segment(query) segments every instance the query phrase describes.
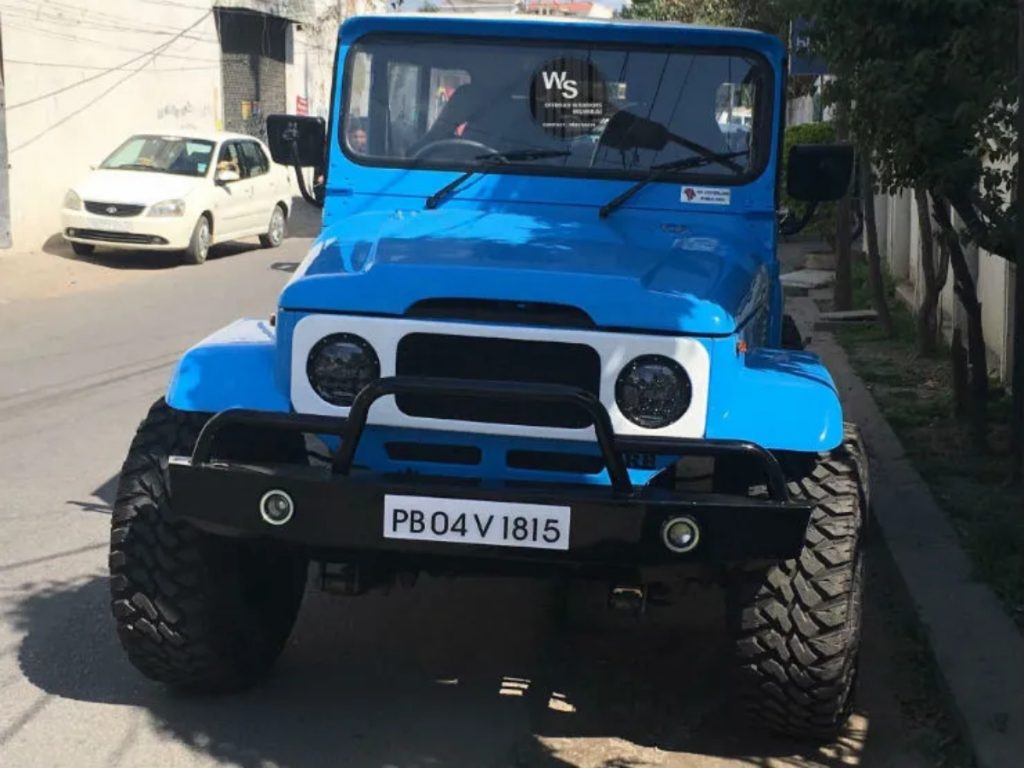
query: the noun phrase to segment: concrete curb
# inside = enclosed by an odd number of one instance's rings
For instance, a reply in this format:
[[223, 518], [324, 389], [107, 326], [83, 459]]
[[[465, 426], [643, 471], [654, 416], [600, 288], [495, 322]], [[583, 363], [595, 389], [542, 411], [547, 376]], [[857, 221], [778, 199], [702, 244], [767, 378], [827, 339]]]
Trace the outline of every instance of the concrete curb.
[[[871, 463], [873, 512], [926, 632], [933, 655], [969, 739], [980, 768], [1018, 768], [1024, 764], [1024, 639], [989, 588], [972, 577], [972, 567], [945, 513], [938, 506], [926, 484], [913, 467], [900, 442], [833, 336], [824, 332], [814, 332], [810, 349], [820, 355], [832, 374], [843, 402], [847, 420], [860, 424]], [[792, 299], [786, 304], [804, 333], [813, 327], [817, 309], [811, 298]]]

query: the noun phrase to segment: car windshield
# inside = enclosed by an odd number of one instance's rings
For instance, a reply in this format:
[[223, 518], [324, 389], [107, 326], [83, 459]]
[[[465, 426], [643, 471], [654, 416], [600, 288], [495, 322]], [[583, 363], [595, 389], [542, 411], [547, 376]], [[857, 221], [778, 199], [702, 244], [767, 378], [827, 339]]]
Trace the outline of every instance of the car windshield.
[[495, 171], [494, 154], [537, 155], [503, 165], [536, 173], [642, 178], [653, 169], [697, 156], [731, 155], [731, 163], [699, 162], [664, 176], [714, 178], [730, 184], [748, 180], [762, 171], [770, 148], [771, 71], [764, 59], [749, 51], [650, 48], [603, 44], [497, 42], [406, 35], [361, 37], [347, 56], [345, 82], [346, 101], [340, 140], [347, 154], [361, 164], [395, 167], [426, 167], [465, 170], [486, 166]]
[[204, 176], [209, 168], [215, 143], [205, 140], [181, 137], [146, 135], [138, 135], [131, 137], [102, 162], [101, 168], [110, 169], [165, 173], [192, 176]]

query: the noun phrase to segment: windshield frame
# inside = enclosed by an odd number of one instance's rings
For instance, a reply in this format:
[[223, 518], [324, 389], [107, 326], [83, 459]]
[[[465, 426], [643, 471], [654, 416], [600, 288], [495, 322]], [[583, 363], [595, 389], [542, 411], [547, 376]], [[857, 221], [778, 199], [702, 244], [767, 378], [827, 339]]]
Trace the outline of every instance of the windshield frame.
[[532, 165], [528, 163], [490, 164], [483, 162], [460, 162], [456, 160], [427, 161], [356, 154], [350, 151], [345, 139], [350, 117], [348, 107], [355, 55], [361, 52], [361, 45], [371, 41], [404, 42], [418, 40], [453, 44], [506, 45], [512, 42], [517, 47], [547, 48], [555, 46], [561, 51], [591, 48], [636, 50], [653, 53], [679, 53], [701, 55], [734, 55], [753, 60], [763, 76], [763, 89], [751, 122], [769, 126], [754, 137], [759, 163], [742, 174], [722, 173], [667, 172], [651, 183], [681, 183], [705, 186], [740, 187], [758, 180], [768, 168], [779, 143], [773, 140], [777, 80], [778, 76], [768, 57], [756, 49], [742, 46], [676, 45], [547, 38], [514, 38], [490, 35], [452, 34], [436, 34], [417, 32], [369, 32], [349, 42], [345, 55], [337, 118], [332, 110], [331, 121], [337, 125], [337, 142], [344, 157], [355, 165], [371, 169], [426, 170], [460, 173], [478, 171], [493, 175], [507, 174], [592, 180], [639, 181], [650, 176], [651, 169], [621, 170], [576, 167]]
[[[208, 178], [216, 163], [213, 158], [218, 155], [218, 150], [223, 142], [215, 139], [173, 134], [144, 133], [130, 135], [110, 152], [97, 167], [97, 170], [106, 170], [164, 174], [187, 178], [201, 179]], [[171, 139], [211, 145], [210, 163], [205, 171], [201, 174], [189, 173], [157, 168], [149, 168], [145, 169], [121, 166], [115, 167], [109, 167], [105, 164], [130, 142], [137, 139], [156, 139], [167, 140]]]

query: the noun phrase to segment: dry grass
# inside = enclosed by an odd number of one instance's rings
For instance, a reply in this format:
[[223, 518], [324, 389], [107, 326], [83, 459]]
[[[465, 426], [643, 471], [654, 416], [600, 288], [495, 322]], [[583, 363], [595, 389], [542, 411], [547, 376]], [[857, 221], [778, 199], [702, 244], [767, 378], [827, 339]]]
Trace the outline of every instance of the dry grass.
[[[1024, 631], [1024, 490], [1007, 486], [1010, 400], [1000, 386], [993, 384], [989, 413], [991, 452], [980, 456], [972, 448], [964, 427], [953, 416], [950, 369], [946, 359], [921, 358], [915, 350], [915, 328], [912, 316], [900, 305], [893, 304], [896, 338], [886, 339], [876, 327], [845, 329], [836, 335], [914, 463], [950, 517], [974, 563], [977, 575], [993, 588], [1018, 626]], [[868, 306], [863, 266], [856, 273], [858, 306]]]

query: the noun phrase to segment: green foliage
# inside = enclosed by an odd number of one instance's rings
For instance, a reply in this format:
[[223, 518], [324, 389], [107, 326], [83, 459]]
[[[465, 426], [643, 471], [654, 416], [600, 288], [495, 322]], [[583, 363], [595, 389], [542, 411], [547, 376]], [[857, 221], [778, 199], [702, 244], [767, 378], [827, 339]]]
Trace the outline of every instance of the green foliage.
[[923, 186], [949, 199], [969, 229], [971, 239], [989, 250], [1012, 259], [1014, 213], [1006, 193], [1015, 179], [1016, 50], [1017, 0], [793, 0], [794, 12], [814, 18], [812, 44], [826, 58], [837, 77], [825, 98], [850, 104], [851, 127], [858, 144], [874, 151], [879, 187], [886, 190]]
[[730, 27], [740, 27], [756, 29], [785, 37], [789, 17], [786, 7], [788, 0], [633, 0], [631, 4], [623, 8], [622, 17], [629, 18], [694, 23]]
[[[832, 123], [808, 123], [786, 127], [784, 137], [782, 164], [782, 206], [790, 210], [800, 212], [805, 210], [807, 204], [790, 198], [786, 192], [788, 160], [791, 147], [796, 144], [820, 144], [833, 143], [835, 139], [835, 129]], [[818, 206], [818, 211], [808, 231], [813, 232], [830, 241], [834, 239], [836, 216], [836, 204], [823, 204]]]
[[439, 6], [429, 0], [425, 0], [421, 5], [419, 9], [419, 13], [437, 13], [441, 10]]

